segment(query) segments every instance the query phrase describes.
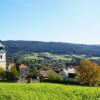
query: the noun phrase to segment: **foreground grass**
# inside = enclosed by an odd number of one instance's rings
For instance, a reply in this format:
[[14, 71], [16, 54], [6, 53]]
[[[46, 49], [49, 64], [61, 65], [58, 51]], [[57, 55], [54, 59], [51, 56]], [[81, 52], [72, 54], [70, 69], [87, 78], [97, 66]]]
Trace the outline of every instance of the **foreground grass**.
[[100, 100], [100, 88], [98, 87], [89, 87], [73, 86], [63, 85], [57, 84], [41, 83], [26, 84], [10, 83], [0, 83], [0, 100]]

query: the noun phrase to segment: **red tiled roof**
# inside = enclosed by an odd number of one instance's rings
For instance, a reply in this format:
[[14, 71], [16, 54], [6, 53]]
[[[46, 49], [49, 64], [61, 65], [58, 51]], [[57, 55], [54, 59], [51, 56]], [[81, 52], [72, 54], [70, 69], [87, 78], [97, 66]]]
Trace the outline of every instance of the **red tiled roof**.
[[28, 66], [24, 64], [22, 64], [18, 67], [21, 68], [28, 68]]

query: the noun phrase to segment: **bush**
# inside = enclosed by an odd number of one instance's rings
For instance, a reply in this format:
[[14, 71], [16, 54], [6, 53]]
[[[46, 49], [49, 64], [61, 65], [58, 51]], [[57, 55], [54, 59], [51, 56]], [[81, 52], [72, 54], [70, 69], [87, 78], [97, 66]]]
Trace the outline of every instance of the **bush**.
[[0, 67], [0, 80], [5, 80], [6, 77], [5, 72], [3, 69], [3, 68]]
[[59, 81], [63, 81], [63, 77], [60, 75], [56, 73], [49, 73], [48, 75], [48, 79], [51, 80]]
[[7, 72], [6, 77], [7, 77], [7, 81], [17, 81], [19, 79], [19, 75], [18, 71], [14, 68], [11, 68], [11, 70]]

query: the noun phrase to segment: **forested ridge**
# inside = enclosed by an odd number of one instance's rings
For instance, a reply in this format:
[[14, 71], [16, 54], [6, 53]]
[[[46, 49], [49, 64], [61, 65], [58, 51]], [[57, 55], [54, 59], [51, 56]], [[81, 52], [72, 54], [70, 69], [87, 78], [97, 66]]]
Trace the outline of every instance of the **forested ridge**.
[[49, 42], [33, 41], [14, 41], [10, 40], [12, 41], [4, 41], [2, 42], [5, 46], [6, 47], [7, 55], [10, 56], [24, 54], [30, 54], [34, 52], [48, 52], [56, 54], [66, 54], [73, 55], [73, 54], [77, 55], [81, 55], [94, 56], [100, 56], [100, 45], [93, 45], [77, 44], [68, 43], [58, 42]]

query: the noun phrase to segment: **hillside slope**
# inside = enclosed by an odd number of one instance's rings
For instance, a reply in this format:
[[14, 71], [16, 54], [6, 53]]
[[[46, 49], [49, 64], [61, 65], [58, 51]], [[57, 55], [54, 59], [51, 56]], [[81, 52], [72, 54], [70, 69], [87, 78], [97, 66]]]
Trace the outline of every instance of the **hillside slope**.
[[26, 54], [34, 52], [49, 52], [59, 54], [70, 54], [73, 55], [71, 54], [81, 55], [79, 54], [90, 56], [100, 56], [100, 45], [92, 45], [76, 44], [69, 43], [53, 42], [48, 42], [32, 41], [3, 41], [3, 43], [6, 47], [7, 53], [9, 55], [22, 54]]

